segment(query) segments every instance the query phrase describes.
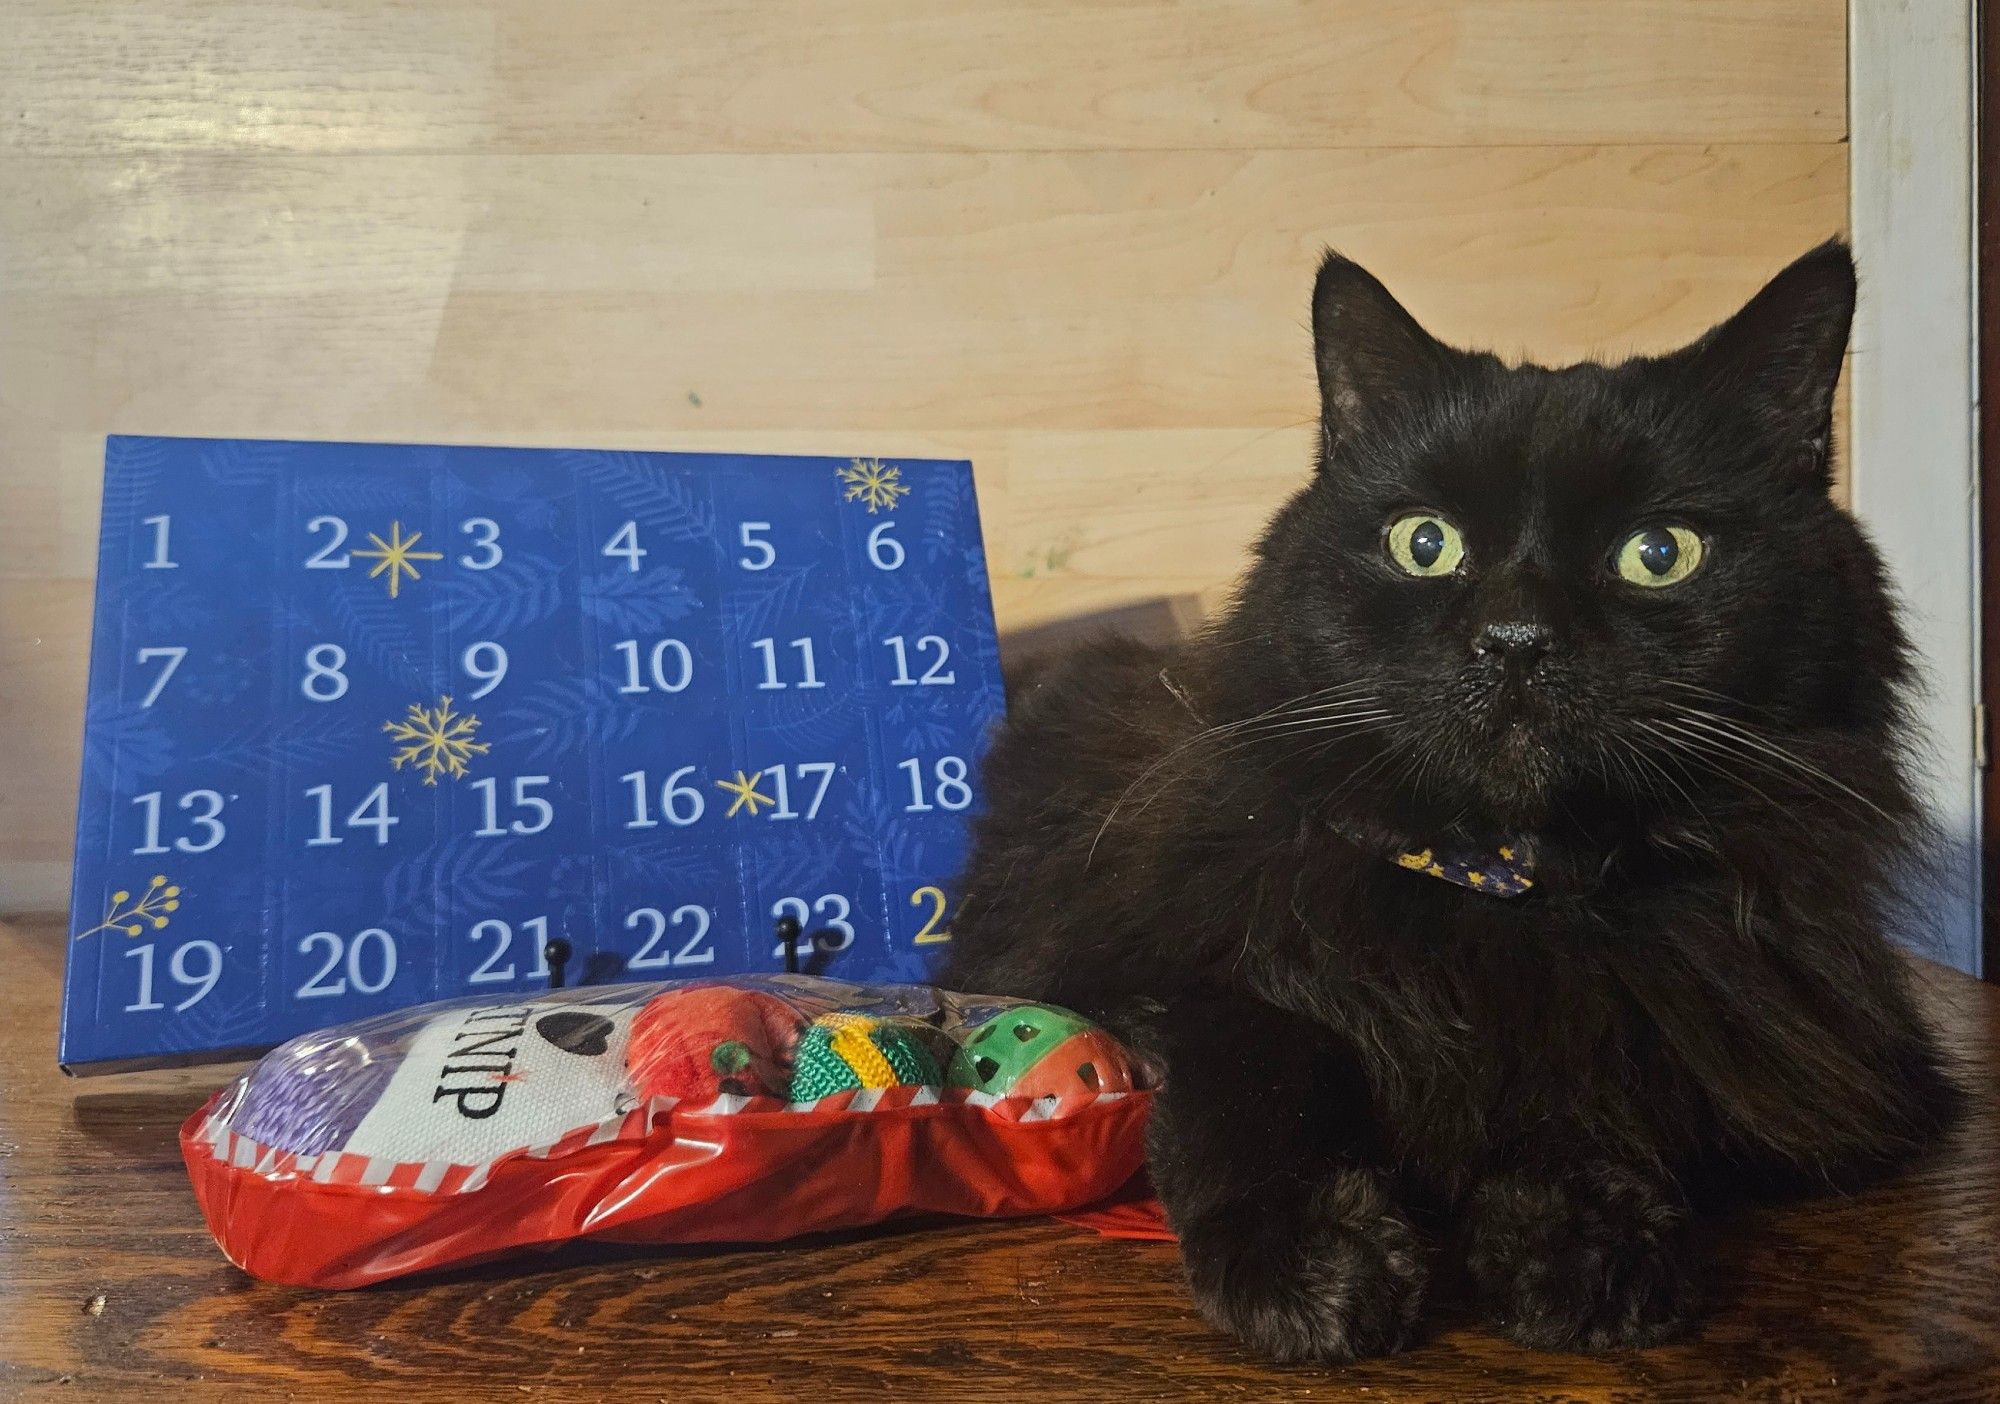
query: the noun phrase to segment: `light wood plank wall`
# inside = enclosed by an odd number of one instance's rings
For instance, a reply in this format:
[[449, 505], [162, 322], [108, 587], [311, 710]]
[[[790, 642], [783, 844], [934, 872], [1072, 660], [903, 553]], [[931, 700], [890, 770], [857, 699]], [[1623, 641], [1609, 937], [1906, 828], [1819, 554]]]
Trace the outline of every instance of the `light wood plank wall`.
[[698, 0], [427, 0], [0, 0], [0, 908], [54, 908], [66, 902], [102, 438], [109, 431], [967, 456], [975, 462], [1003, 632], [1162, 597], [1218, 598], [1260, 522], [1306, 472], [1314, 404], [1305, 304], [1316, 255], [1330, 243], [1371, 265], [1442, 335], [1547, 360], [1664, 346], [1709, 325], [1788, 258], [1846, 223], [1845, 0]]

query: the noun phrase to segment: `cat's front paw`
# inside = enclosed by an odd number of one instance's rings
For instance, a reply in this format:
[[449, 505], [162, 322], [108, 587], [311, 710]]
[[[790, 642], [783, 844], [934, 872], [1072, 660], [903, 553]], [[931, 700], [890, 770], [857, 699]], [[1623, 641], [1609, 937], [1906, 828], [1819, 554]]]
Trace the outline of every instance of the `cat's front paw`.
[[1686, 1212], [1677, 1197], [1640, 1173], [1601, 1163], [1558, 1178], [1511, 1176], [1490, 1179], [1480, 1186], [1472, 1201], [1467, 1266], [1493, 1324], [1518, 1343], [1544, 1349], [1591, 1351], [1652, 1345], [1685, 1333], [1695, 1306], [1695, 1287], [1685, 1248]]
[[1344, 1169], [1301, 1196], [1245, 1197], [1214, 1208], [1180, 1229], [1182, 1252], [1195, 1301], [1206, 1318], [1260, 1354], [1278, 1361], [1342, 1361], [1394, 1351], [1409, 1341], [1428, 1276], [1421, 1243], [1375, 1173]]

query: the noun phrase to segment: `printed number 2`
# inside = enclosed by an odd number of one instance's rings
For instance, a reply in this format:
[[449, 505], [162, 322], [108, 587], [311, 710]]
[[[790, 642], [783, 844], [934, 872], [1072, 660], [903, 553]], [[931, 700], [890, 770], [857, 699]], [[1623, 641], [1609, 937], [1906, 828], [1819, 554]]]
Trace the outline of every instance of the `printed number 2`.
[[928, 944], [948, 942], [952, 939], [951, 932], [941, 927], [947, 908], [947, 897], [940, 887], [926, 885], [915, 890], [910, 894], [909, 905], [920, 908], [928, 902], [934, 905], [924, 925], [915, 935], [914, 944]]
[[305, 560], [304, 567], [310, 569], [346, 569], [352, 564], [350, 555], [344, 552], [334, 555], [348, 538], [347, 522], [338, 517], [323, 514], [310, 519], [306, 525], [307, 534], [316, 534], [324, 530], [330, 533], [329, 539], [312, 555]]

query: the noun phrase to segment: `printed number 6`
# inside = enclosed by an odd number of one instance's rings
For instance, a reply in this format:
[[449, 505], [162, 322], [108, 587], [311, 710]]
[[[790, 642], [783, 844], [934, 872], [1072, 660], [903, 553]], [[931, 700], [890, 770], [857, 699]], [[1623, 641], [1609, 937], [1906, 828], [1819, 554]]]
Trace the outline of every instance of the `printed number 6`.
[[894, 536], [886, 535], [894, 525], [894, 521], [885, 521], [876, 526], [870, 533], [866, 542], [866, 548], [872, 564], [879, 570], [892, 571], [899, 569], [905, 562], [907, 556], [900, 542]]

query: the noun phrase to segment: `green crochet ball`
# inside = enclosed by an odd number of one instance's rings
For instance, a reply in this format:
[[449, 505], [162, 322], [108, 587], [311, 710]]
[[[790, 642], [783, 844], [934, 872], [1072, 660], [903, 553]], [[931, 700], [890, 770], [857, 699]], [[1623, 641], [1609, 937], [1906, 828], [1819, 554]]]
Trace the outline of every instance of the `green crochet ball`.
[[836, 1092], [901, 1085], [942, 1085], [942, 1073], [929, 1051], [906, 1030], [862, 1015], [837, 1013], [824, 1016], [808, 1027], [796, 1048], [789, 1097], [794, 1102], [811, 1102]]

